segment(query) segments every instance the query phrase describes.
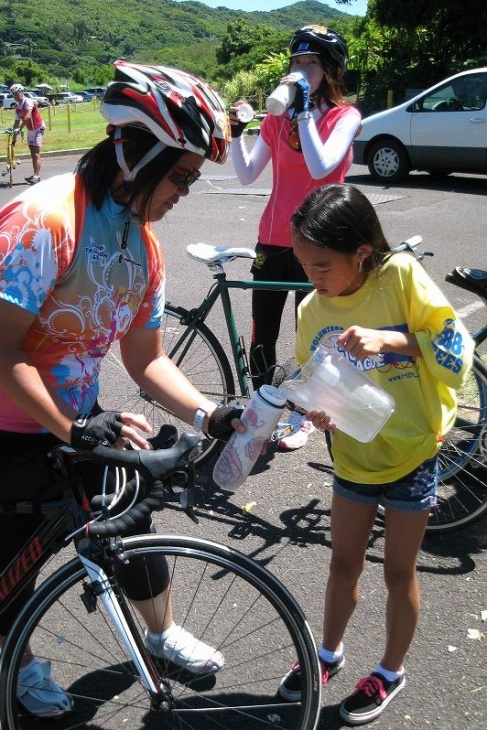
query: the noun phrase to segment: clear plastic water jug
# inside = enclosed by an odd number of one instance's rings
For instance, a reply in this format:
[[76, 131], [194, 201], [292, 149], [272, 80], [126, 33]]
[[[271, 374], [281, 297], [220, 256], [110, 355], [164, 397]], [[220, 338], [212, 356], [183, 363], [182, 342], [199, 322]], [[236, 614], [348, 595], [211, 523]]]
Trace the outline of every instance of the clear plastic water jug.
[[395, 405], [394, 399], [384, 390], [377, 385], [363, 372], [331, 345], [320, 344], [313, 355], [294, 378], [284, 382], [280, 387], [284, 392], [287, 399], [306, 411], [325, 411], [337, 428], [359, 441], [365, 443], [371, 441], [379, 432], [394, 411]]

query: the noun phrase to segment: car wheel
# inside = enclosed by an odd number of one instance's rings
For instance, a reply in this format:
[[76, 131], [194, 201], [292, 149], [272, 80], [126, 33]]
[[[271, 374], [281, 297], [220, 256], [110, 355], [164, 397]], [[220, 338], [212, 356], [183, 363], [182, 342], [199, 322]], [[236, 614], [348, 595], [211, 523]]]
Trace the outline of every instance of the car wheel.
[[404, 148], [398, 141], [391, 139], [382, 139], [372, 145], [368, 155], [367, 161], [369, 172], [374, 179], [381, 182], [398, 182], [406, 178], [409, 173], [411, 168], [408, 156]]

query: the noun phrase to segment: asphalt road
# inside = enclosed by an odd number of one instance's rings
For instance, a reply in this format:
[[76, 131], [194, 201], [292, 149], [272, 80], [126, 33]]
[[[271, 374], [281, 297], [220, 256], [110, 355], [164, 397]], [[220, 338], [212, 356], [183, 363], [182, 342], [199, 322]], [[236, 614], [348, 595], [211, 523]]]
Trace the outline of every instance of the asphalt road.
[[[418, 565], [422, 596], [422, 614], [417, 633], [406, 662], [407, 686], [380, 718], [370, 725], [381, 730], [427, 728], [459, 730], [487, 728], [487, 639], [469, 639], [469, 628], [487, 636], [487, 623], [481, 619], [487, 608], [487, 518], [471, 528], [451, 535], [425, 538]], [[324, 585], [330, 554], [329, 516], [330, 502], [330, 472], [322, 436], [314, 434], [306, 448], [294, 453], [276, 453], [271, 447], [244, 485], [233, 496], [216, 490], [208, 468], [202, 472], [198, 526], [172, 506], [156, 518], [160, 530], [206, 537], [232, 545], [266, 565], [291, 589], [305, 610], [316, 637], [320, 639]], [[487, 177], [453, 175], [439, 183], [426, 174], [413, 173], [405, 185], [387, 187], [372, 183], [364, 167], [352, 167], [349, 179], [374, 201], [391, 244], [418, 233], [435, 256], [425, 262], [429, 272], [464, 316], [471, 330], [485, 318], [485, 310], [474, 297], [444, 283], [444, 275], [456, 265], [487, 268], [484, 216]], [[155, 226], [166, 251], [168, 274], [168, 299], [183, 305], [198, 303], [211, 283], [206, 269], [186, 257], [185, 245], [199, 241], [221, 245], [254, 246], [259, 218], [271, 187], [269, 170], [250, 188], [243, 189], [234, 176], [230, 161], [223, 168], [207, 162], [203, 178], [192, 187], [190, 196], [180, 202], [167, 218]], [[379, 523], [372, 534], [361, 584], [361, 599], [345, 635], [347, 666], [326, 688], [319, 730], [336, 730], [344, 726], [336, 711], [341, 700], [352, 691], [357, 680], [370, 672], [380, 657], [383, 644], [385, 594], [382, 575], [383, 529]], [[279, 357], [283, 361], [292, 356], [293, 342], [292, 310], [290, 306], [283, 321]], [[75, 156], [44, 156], [43, 177], [72, 169]], [[0, 205], [24, 188], [23, 177], [31, 174], [30, 162], [24, 160], [17, 170], [14, 189], [0, 189]], [[240, 327], [246, 336], [250, 330], [248, 294], [238, 292], [234, 299]], [[247, 275], [248, 265], [235, 262], [230, 270], [234, 277]], [[247, 517], [240, 507], [252, 502], [256, 502]]]

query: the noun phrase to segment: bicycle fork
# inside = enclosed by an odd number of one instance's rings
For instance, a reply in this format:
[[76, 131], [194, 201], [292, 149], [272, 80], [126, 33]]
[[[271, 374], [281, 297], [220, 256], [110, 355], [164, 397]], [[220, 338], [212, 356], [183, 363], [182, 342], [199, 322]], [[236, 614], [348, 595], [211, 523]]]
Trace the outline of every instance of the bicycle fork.
[[141, 638], [137, 627], [123, 595], [116, 588], [116, 582], [105, 572], [104, 568], [85, 554], [92, 551], [81, 544], [86, 541], [82, 540], [78, 546], [78, 556], [86, 571], [91, 583], [81, 598], [88, 612], [95, 612], [97, 598], [101, 601], [113, 625], [136, 669], [142, 684], [149, 694], [151, 701], [152, 709], [166, 711], [171, 709], [172, 702], [169, 687], [165, 682], [160, 680], [159, 674], [152, 658]]

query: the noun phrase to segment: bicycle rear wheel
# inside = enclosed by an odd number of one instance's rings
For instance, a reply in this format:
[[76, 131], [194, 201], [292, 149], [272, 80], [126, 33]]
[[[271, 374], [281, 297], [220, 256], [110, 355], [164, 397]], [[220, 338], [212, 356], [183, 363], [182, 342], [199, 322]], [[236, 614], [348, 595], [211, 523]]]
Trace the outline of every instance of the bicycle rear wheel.
[[[38, 727], [38, 722], [25, 712], [16, 697], [17, 673], [24, 650], [29, 642], [38, 659], [51, 662], [51, 676], [71, 694], [74, 702], [72, 710], [56, 720], [56, 727], [65, 730], [89, 726], [102, 730], [152, 728], [206, 730], [274, 728], [280, 730], [315, 730], [319, 717], [321, 684], [315, 643], [304, 615], [293, 597], [271, 573], [246, 556], [232, 549], [203, 540], [151, 535], [123, 540], [123, 554], [128, 560], [139, 559], [144, 573], [144, 559], [158, 555], [167, 557], [170, 570], [175, 621], [193, 634], [223, 653], [226, 662], [218, 674], [194, 679], [159, 660], [160, 678], [171, 692], [167, 708], [154, 708], [99, 599], [95, 611], [87, 612], [80, 598], [87, 577], [77, 558], [62, 567], [40, 586], [12, 628], [1, 655], [0, 692], [4, 700], [0, 709], [2, 723], [11, 730], [25, 730]], [[297, 659], [301, 665], [302, 695], [300, 702], [287, 703], [276, 694], [279, 681]], [[144, 632], [138, 618], [134, 615], [139, 631]]]
[[466, 527], [479, 519], [487, 510], [487, 356], [483, 347], [476, 352], [473, 368], [463, 389], [457, 393], [458, 408], [456, 421], [439, 454], [440, 479], [438, 489], [438, 502], [436, 507], [431, 511], [426, 532], [443, 533]]
[[[203, 322], [191, 329], [187, 329], [186, 321], [188, 317], [188, 311], [167, 304], [165, 308], [165, 316], [162, 328], [163, 350], [178, 366], [194, 386], [211, 400], [219, 404], [225, 404], [234, 397], [234, 382], [232, 372], [225, 352], [215, 336]], [[100, 377], [100, 402], [102, 407], [121, 411], [127, 411], [144, 414], [156, 434], [162, 424], [173, 424], [179, 433], [192, 429], [189, 425], [170, 412], [163, 408], [139, 388], [127, 373], [122, 362], [118, 346], [113, 346], [103, 362]], [[220, 446], [220, 441], [203, 436], [201, 453], [194, 461], [200, 465], [206, 462]]]

